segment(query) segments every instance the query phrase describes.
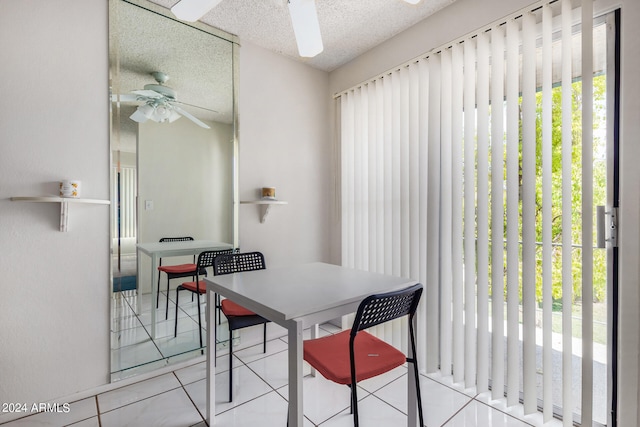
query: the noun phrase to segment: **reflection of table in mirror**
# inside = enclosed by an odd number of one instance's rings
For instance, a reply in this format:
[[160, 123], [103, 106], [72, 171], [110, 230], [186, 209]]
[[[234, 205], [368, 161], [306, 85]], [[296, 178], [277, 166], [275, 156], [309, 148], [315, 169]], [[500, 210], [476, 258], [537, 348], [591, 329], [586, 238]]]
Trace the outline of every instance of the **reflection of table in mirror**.
[[[207, 286], [207, 302], [211, 307], [217, 293], [288, 329], [288, 383], [289, 411], [288, 426], [301, 427], [303, 423], [303, 354], [303, 329], [311, 327], [312, 339], [318, 334], [315, 325], [355, 312], [361, 301], [369, 295], [403, 288], [415, 284], [414, 280], [352, 269], [324, 263], [311, 263], [297, 266], [244, 272], [225, 275], [211, 276], [205, 279]], [[214, 426], [215, 412], [215, 385], [216, 379], [212, 347], [207, 345], [207, 422]], [[417, 403], [415, 377], [408, 374], [408, 426], [417, 427]], [[215, 310], [208, 310], [208, 325], [215, 324]], [[207, 342], [215, 341], [213, 329], [209, 328], [207, 332]]]
[[[227, 243], [204, 240], [196, 240], [192, 241], [168, 242], [161, 242], [141, 243], [137, 245], [138, 257], [138, 265], [140, 268], [140, 252], [148, 255], [151, 259], [151, 301], [152, 305], [151, 310], [151, 338], [156, 339], [156, 310], [153, 306], [157, 298], [157, 292], [159, 292], [157, 285], [159, 273], [157, 268], [159, 263], [160, 258], [190, 255], [197, 255], [202, 252], [208, 250], [216, 250], [231, 249], [232, 245]], [[137, 283], [138, 292], [141, 286]], [[138, 298], [138, 304], [140, 304], [140, 298]], [[137, 311], [140, 312], [140, 306]]]

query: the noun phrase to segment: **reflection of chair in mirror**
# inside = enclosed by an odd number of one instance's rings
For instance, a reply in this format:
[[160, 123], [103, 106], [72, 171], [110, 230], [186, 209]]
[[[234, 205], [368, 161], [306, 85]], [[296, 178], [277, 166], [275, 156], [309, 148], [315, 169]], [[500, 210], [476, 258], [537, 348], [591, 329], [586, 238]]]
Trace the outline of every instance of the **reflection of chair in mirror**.
[[[194, 256], [194, 262], [185, 264], [162, 266], [162, 258], [159, 259], [159, 264], [158, 268], [159, 272], [165, 272], [167, 275], [167, 291], [165, 319], [168, 319], [168, 306], [169, 302], [170, 280], [172, 279], [188, 277], [195, 277], [196, 272], [195, 255]], [[169, 242], [194, 241], [194, 237], [164, 237], [159, 240], [160, 243]], [[160, 274], [158, 275], [156, 308], [158, 309], [160, 292]]]
[[[240, 329], [251, 326], [262, 324], [264, 325], [263, 336], [263, 352], [266, 352], [266, 324], [270, 321], [228, 299], [223, 299], [220, 304], [220, 308], [222, 312], [228, 320], [229, 334], [229, 401], [232, 402], [233, 368], [233, 352], [232, 348], [233, 340], [232, 334], [234, 330]], [[246, 253], [238, 253], [227, 255], [221, 255], [215, 259], [213, 269], [214, 275], [220, 275], [265, 269], [266, 267], [263, 254], [259, 252], [250, 252]], [[215, 335], [217, 343], [217, 328]], [[214, 359], [216, 346], [214, 344]]]
[[184, 282], [176, 288], [176, 309], [175, 318], [174, 337], [177, 337], [178, 318], [179, 298], [179, 292], [182, 290], [187, 290], [197, 295], [197, 300], [198, 320], [199, 328], [200, 348], [203, 348], [201, 312], [200, 303], [200, 295], [205, 294], [206, 292], [206, 285], [204, 281], [200, 280], [200, 275], [207, 275], [206, 269], [209, 267], [213, 267], [216, 257], [225, 254], [231, 254], [233, 249], [228, 249], [226, 250], [219, 250], [205, 251], [199, 254], [196, 267], [194, 270], [194, 281], [190, 282]]
[[[357, 382], [380, 375], [402, 365], [406, 362], [413, 364], [416, 386], [416, 393], [421, 427], [424, 423], [420, 391], [413, 320], [423, 289], [420, 283], [402, 290], [369, 296], [361, 302], [357, 311], [352, 328], [334, 335], [305, 341], [303, 350], [304, 360], [329, 380], [349, 386], [351, 390], [351, 408], [354, 418], [354, 426], [358, 426]], [[408, 357], [393, 346], [363, 330], [408, 315], [409, 317], [410, 344], [412, 357]]]

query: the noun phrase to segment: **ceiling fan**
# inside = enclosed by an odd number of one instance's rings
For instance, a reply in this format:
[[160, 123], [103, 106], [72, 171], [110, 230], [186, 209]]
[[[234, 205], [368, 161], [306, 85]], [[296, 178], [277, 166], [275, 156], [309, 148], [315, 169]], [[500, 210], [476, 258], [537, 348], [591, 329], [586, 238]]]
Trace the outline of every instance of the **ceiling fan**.
[[148, 84], [144, 85], [144, 89], [138, 90], [134, 90], [131, 94], [119, 95], [119, 101], [123, 102], [134, 101], [143, 102], [130, 117], [130, 119], [139, 123], [143, 123], [150, 119], [159, 123], [172, 122], [183, 116], [192, 121], [199, 126], [206, 129], [210, 129], [209, 126], [179, 106], [177, 99], [177, 94], [175, 90], [163, 84], [168, 81], [169, 77], [167, 74], [156, 71], [151, 73], [158, 84]]
[[[298, 47], [299, 53], [302, 57], [314, 57], [323, 51], [323, 46], [318, 19], [315, 3], [315, 0], [287, 0], [294, 33]], [[171, 8], [172, 13], [179, 19], [190, 22], [195, 22], [201, 18], [212, 9], [218, 5], [222, 0], [181, 0]]]

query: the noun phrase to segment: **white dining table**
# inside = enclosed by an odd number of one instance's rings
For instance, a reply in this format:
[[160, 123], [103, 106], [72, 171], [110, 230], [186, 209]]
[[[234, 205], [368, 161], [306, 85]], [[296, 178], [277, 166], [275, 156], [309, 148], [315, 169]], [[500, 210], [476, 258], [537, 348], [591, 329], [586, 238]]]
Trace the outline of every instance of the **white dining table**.
[[[316, 325], [353, 313], [364, 298], [372, 294], [396, 290], [415, 284], [414, 280], [357, 270], [325, 263], [313, 263], [294, 266], [237, 273], [206, 278], [208, 307], [215, 307], [215, 293], [222, 295], [287, 329], [288, 333], [288, 369], [289, 427], [303, 427], [303, 330], [311, 327], [312, 339], [315, 335]], [[213, 346], [207, 344], [207, 419], [210, 426], [215, 424], [215, 370]], [[415, 377], [408, 374], [408, 426], [414, 427], [418, 425]], [[207, 325], [215, 325], [215, 310], [208, 310]], [[208, 343], [215, 343], [214, 328], [207, 328]]]
[[[197, 255], [203, 251], [212, 250], [217, 250], [230, 249], [234, 246], [228, 243], [205, 240], [195, 240], [191, 241], [165, 242], [159, 242], [141, 243], [137, 244], [138, 258], [138, 271], [140, 271], [140, 253], [148, 255], [151, 259], [151, 308], [151, 338], [156, 339], [156, 313], [157, 309], [154, 306], [159, 291], [157, 287], [159, 271], [158, 270], [159, 259], [165, 257], [171, 257], [189, 255]], [[140, 304], [141, 299], [137, 298]], [[140, 313], [140, 306], [138, 310]]]

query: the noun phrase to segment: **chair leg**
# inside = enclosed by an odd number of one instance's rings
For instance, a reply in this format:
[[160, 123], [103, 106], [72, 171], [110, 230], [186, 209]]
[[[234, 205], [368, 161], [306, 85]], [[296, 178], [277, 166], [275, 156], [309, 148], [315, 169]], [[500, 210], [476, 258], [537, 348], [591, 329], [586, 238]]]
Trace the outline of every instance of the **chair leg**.
[[168, 310], [169, 300], [170, 284], [169, 275], [167, 275], [167, 284], [166, 301], [165, 320], [169, 319], [168, 318]]
[[177, 332], [178, 314], [178, 310], [179, 296], [179, 292], [180, 288], [178, 287], [176, 290], [176, 309], [175, 322], [174, 333], [174, 337], [177, 337]]
[[354, 427], [358, 427], [359, 425], [358, 409], [357, 396], [357, 386], [355, 383], [350, 386], [351, 390], [351, 406], [354, 419]]
[[159, 302], [160, 286], [160, 279], [161, 273], [162, 272], [158, 271], [158, 278], [157, 289], [157, 293], [156, 310], [159, 306]]
[[410, 318], [409, 324], [411, 345], [412, 351], [412, 359], [406, 361], [413, 364], [414, 370], [415, 379], [416, 387], [416, 395], [418, 407], [419, 415], [420, 427], [424, 426], [423, 410], [422, 406], [420, 385], [419, 378], [419, 372], [416, 353], [415, 337], [413, 327], [413, 325]]
[[263, 353], [266, 353], [266, 335], [267, 325], [268, 324], [264, 323], [263, 336]]
[[222, 324], [221, 323], [221, 318], [220, 314], [221, 308], [221, 299], [219, 294], [216, 294], [216, 309], [218, 313], [218, 325]]
[[201, 352], [202, 353], [204, 352], [203, 347], [202, 333], [201, 318], [200, 296], [198, 292], [197, 296], [198, 316], [199, 332], [199, 336]]
[[422, 405], [421, 399], [421, 395], [418, 369], [416, 360], [412, 363], [414, 367], [414, 372], [416, 384], [416, 397], [417, 399], [419, 416], [420, 426], [424, 426], [423, 410]]

